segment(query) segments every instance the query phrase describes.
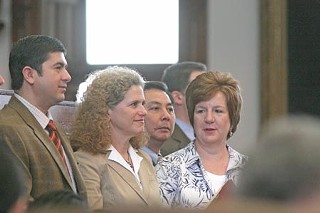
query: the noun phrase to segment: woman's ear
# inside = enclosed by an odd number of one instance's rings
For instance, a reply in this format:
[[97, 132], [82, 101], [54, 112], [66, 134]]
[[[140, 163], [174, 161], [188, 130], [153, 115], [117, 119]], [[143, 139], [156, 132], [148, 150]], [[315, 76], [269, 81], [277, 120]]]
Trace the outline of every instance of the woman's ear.
[[173, 91], [171, 94], [174, 101], [174, 104], [178, 105], [182, 105], [183, 103], [184, 96], [181, 92], [177, 91]]
[[229, 129], [228, 135], [230, 139], [231, 136], [232, 138], [233, 132], [233, 126], [231, 125]]
[[108, 107], [107, 116], [110, 117], [110, 115], [112, 112], [113, 111], [109, 108]]

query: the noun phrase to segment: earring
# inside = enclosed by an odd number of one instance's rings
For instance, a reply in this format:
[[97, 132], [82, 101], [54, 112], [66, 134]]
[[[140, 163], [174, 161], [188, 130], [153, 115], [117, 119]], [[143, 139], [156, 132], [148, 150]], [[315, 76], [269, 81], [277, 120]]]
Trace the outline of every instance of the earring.
[[233, 136], [233, 133], [231, 129], [229, 131], [229, 138]]

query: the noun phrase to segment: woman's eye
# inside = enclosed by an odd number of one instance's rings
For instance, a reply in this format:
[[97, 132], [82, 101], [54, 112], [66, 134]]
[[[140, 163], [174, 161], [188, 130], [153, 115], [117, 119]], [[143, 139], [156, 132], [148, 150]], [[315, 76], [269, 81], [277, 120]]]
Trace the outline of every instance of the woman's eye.
[[130, 105], [134, 107], [138, 106], [138, 102], [134, 102], [130, 104]]
[[206, 110], [201, 109], [199, 109], [195, 111], [197, 112], [195, 113], [202, 113]]
[[215, 112], [218, 113], [223, 113], [223, 110], [220, 109], [216, 109]]

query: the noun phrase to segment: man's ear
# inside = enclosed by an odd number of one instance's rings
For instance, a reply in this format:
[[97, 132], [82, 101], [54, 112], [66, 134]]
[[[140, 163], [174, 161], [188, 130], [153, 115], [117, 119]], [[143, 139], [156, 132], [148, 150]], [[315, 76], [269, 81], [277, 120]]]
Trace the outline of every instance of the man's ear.
[[174, 104], [178, 105], [182, 105], [183, 103], [184, 96], [181, 92], [177, 91], [173, 91], [171, 94], [174, 100]]
[[35, 75], [37, 71], [29, 66], [25, 66], [22, 71], [23, 76], [25, 81], [29, 82], [28, 83], [32, 85], [33, 84], [34, 84], [35, 79]]

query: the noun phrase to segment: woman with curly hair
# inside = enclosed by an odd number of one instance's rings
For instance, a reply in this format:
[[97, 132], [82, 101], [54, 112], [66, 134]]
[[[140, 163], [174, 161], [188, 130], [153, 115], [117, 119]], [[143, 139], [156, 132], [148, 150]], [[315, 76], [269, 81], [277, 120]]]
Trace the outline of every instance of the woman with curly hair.
[[140, 150], [148, 138], [144, 128], [144, 122], [146, 111], [143, 105], [145, 101], [143, 90], [144, 82], [143, 78], [135, 71], [125, 67], [120, 67], [114, 66], [91, 73], [83, 85], [87, 87], [84, 93], [79, 90], [77, 96], [79, 103], [76, 112], [71, 134], [71, 143], [75, 151], [75, 155], [77, 160], [87, 188], [89, 206], [93, 209], [102, 209], [132, 207], [154, 207], [160, 205], [160, 197], [159, 188], [152, 163], [150, 157], [144, 152]]

